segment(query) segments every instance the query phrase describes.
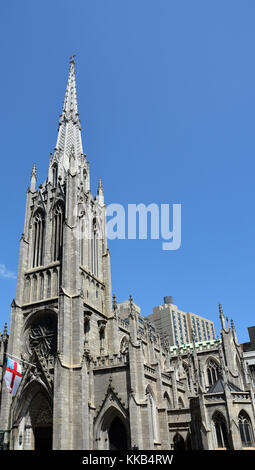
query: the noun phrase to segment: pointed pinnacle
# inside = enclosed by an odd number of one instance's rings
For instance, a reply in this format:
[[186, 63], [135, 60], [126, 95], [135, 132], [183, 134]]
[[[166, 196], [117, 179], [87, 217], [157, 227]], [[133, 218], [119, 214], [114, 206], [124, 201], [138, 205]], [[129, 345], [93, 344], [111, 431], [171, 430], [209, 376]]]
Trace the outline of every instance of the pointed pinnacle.
[[33, 175], [37, 176], [36, 175], [37, 171], [36, 164], [37, 163], [34, 163], [32, 169], [31, 177]]
[[219, 310], [220, 314], [223, 314], [223, 311], [221, 303], [219, 303]]
[[100, 176], [98, 186], [98, 193], [100, 190], [103, 191], [102, 180]]
[[35, 191], [37, 176], [36, 168], [36, 164], [34, 162], [33, 166], [30, 179], [30, 189], [33, 193]]
[[231, 326], [232, 330], [235, 330], [235, 327], [233, 319], [231, 319]]

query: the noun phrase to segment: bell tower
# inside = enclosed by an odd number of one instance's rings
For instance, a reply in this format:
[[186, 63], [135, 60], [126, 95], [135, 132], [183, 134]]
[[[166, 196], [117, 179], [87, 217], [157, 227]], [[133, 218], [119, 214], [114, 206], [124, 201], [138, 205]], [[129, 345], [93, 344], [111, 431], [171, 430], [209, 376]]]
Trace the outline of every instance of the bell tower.
[[[33, 165], [29, 187], [27, 193], [24, 231], [21, 238], [16, 296], [12, 304], [8, 354], [21, 358], [23, 362], [23, 378], [17, 394], [13, 399], [3, 390], [1, 406], [0, 427], [5, 430], [11, 449], [39, 448], [44, 436], [37, 430], [44, 426], [49, 430], [43, 434], [52, 440], [52, 448], [57, 449], [89, 448], [88, 439], [88, 427], [89, 377], [87, 371], [87, 362], [90, 357], [113, 351], [114, 340], [109, 321], [112, 316], [112, 302], [110, 268], [110, 255], [107, 247], [106, 226], [106, 209], [101, 178], [100, 178], [96, 197], [91, 194], [89, 162], [83, 152], [80, 121], [78, 112], [74, 55], [70, 59], [68, 78], [63, 107], [59, 122], [56, 146], [50, 157], [47, 180], [37, 188], [36, 164]], [[36, 410], [39, 396], [43, 396], [39, 403], [44, 403], [45, 410], [37, 417]], [[46, 420], [42, 427], [40, 420], [44, 415]], [[26, 435], [25, 442], [20, 436]]]

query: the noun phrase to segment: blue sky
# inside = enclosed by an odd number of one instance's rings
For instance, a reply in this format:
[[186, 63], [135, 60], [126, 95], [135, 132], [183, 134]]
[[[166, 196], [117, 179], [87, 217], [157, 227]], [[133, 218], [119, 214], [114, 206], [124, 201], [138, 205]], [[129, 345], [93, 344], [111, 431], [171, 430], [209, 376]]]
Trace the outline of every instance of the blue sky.
[[0, 330], [10, 317], [10, 304], [15, 296], [19, 243], [23, 228], [26, 192], [33, 163], [37, 163], [38, 183], [43, 182], [47, 174], [49, 155], [56, 145], [58, 117], [62, 107], [67, 77], [69, 56], [75, 52], [78, 99], [84, 149], [90, 162], [92, 190], [95, 195], [99, 177], [102, 177], [106, 202], [127, 205], [133, 203], [182, 204], [182, 247], [176, 251], [162, 251], [162, 240], [118, 240], [109, 242], [112, 264], [112, 285], [118, 301], [123, 301], [132, 293], [135, 302], [141, 306], [143, 315], [151, 313], [153, 307], [161, 303], [164, 295], [172, 295], [178, 307], [213, 319], [219, 333], [218, 301], [222, 303], [224, 313], [234, 320], [240, 342], [248, 340], [247, 327], [254, 325], [255, 239], [254, 207], [255, 107], [255, 5], [253, 1], [141, 0], [86, 0], [33, 2], [14, 0], [1, 5], [0, 33], [1, 55], [1, 181], [0, 190], [1, 212], [0, 255]]

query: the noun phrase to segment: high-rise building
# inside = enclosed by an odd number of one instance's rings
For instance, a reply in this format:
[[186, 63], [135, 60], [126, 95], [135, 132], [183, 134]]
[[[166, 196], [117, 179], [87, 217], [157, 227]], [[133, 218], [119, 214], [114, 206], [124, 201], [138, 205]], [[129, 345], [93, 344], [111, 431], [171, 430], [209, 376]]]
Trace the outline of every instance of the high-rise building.
[[185, 312], [177, 307], [179, 306], [174, 304], [171, 296], [165, 296], [163, 304], [153, 308], [153, 314], [148, 315], [148, 319], [154, 323], [160, 335], [161, 340], [168, 338], [171, 346], [177, 345], [176, 346], [190, 343], [194, 340], [198, 342], [214, 340], [216, 338], [215, 331], [214, 322], [199, 315], [189, 312]]

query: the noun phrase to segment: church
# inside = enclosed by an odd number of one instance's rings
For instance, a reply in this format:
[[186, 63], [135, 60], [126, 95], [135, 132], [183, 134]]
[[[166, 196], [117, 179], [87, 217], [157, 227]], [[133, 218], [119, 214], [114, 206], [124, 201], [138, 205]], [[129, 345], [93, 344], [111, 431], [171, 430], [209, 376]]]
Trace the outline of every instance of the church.
[[[47, 179], [37, 187], [36, 165], [32, 170], [26, 201], [24, 228], [20, 243], [16, 296], [12, 303], [9, 335], [6, 328], [0, 338], [0, 414], [1, 448], [12, 450], [172, 450], [254, 449], [255, 412], [254, 381], [245, 365], [242, 348], [238, 341], [233, 321], [229, 322], [219, 304], [222, 337], [200, 342], [194, 339], [190, 343], [174, 347], [163, 341], [152, 322], [142, 316], [136, 307], [131, 295], [125, 305], [126, 316], [122, 316], [121, 307], [112, 293], [110, 252], [107, 245], [106, 222], [106, 210], [102, 181], [99, 180], [96, 197], [91, 194], [89, 161], [83, 151], [77, 100], [74, 56], [70, 60], [68, 78], [63, 107], [60, 117], [56, 147], [50, 156]], [[4, 383], [3, 377], [7, 357], [20, 358], [22, 365], [22, 380], [14, 397], [10, 395]]]

